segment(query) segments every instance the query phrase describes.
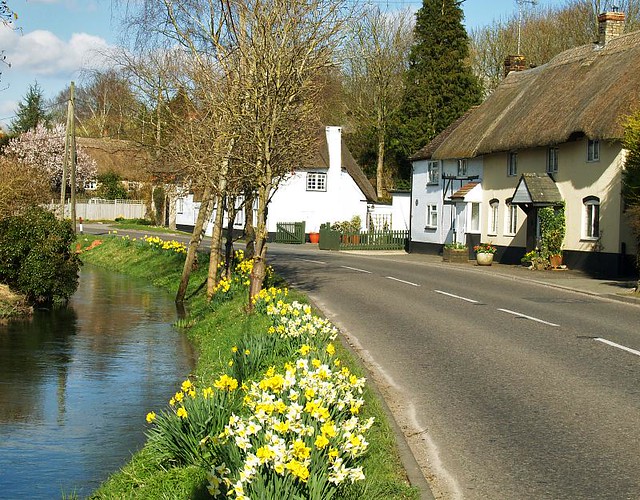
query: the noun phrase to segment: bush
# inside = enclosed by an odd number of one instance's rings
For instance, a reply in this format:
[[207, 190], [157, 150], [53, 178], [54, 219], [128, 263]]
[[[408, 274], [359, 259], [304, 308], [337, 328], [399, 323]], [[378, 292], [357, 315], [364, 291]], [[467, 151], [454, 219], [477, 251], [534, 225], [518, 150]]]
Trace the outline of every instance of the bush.
[[71, 245], [76, 239], [70, 221], [58, 221], [53, 214], [41, 208], [33, 207], [26, 210], [23, 214], [6, 218], [0, 221], [0, 282], [25, 295], [30, 303], [42, 305], [64, 304], [78, 287], [78, 274], [80, 262], [76, 254], [71, 252]]

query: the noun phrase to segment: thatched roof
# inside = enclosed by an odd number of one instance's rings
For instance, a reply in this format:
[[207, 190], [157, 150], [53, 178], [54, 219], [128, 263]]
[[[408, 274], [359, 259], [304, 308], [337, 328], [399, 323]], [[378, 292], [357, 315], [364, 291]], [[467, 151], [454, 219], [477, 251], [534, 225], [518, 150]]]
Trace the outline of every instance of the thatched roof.
[[[374, 202], [378, 201], [375, 190], [364, 173], [359, 165], [353, 157], [343, 139], [341, 139], [341, 157], [342, 166], [354, 180], [367, 199], [367, 201]], [[328, 169], [330, 165], [328, 145], [326, 137], [325, 129], [323, 126], [319, 131], [317, 152], [311, 164], [300, 168], [304, 169], [323, 168]]]
[[426, 160], [431, 159], [433, 154], [453, 132], [469, 115], [475, 107], [473, 107], [458, 118], [426, 145], [409, 157], [410, 161]]
[[148, 153], [143, 149], [134, 143], [128, 141], [104, 138], [93, 138], [77, 137], [76, 142], [92, 158], [96, 161], [98, 175], [110, 172], [116, 172], [123, 180], [134, 181], [142, 181], [149, 180], [150, 175], [147, 169], [149, 162]]
[[518, 204], [538, 206], [554, 206], [562, 203], [562, 197], [555, 182], [549, 176], [535, 173], [526, 173], [522, 174], [515, 191], [511, 203]]
[[612, 39], [604, 47], [594, 44], [586, 45], [563, 52], [546, 64], [530, 70], [510, 73], [482, 105], [475, 109], [439, 146], [433, 153], [434, 159], [468, 158], [496, 152], [538, 147], [561, 143], [583, 134], [591, 139], [618, 140], [623, 136], [622, 118], [640, 105], [640, 30]]

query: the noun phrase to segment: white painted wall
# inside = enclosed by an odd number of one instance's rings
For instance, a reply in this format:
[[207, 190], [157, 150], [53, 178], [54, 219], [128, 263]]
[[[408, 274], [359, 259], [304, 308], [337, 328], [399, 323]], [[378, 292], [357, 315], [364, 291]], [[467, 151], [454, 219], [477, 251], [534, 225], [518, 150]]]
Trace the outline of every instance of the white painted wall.
[[[411, 239], [416, 242], [438, 244], [443, 244], [453, 242], [455, 237], [457, 241], [464, 242], [465, 238], [461, 225], [466, 229], [468, 216], [466, 211], [467, 203], [458, 203], [457, 205], [445, 204], [444, 200], [469, 181], [454, 181], [453, 189], [449, 189], [445, 195], [444, 190], [446, 186], [445, 182], [442, 178], [442, 172], [447, 175], [457, 175], [457, 160], [445, 160], [440, 162], [440, 177], [437, 184], [427, 184], [428, 177], [427, 173], [428, 163], [427, 159], [413, 162], [413, 172], [411, 202], [412, 206], [411, 231]], [[478, 180], [482, 180], [483, 170], [483, 158], [468, 159], [467, 176], [479, 176]], [[428, 205], [436, 205], [438, 212], [438, 224], [436, 228], [427, 227], [427, 209]], [[475, 188], [473, 196], [481, 198], [481, 194], [475, 194]], [[453, 235], [455, 227], [458, 235]], [[481, 191], [481, 186], [475, 187]]]

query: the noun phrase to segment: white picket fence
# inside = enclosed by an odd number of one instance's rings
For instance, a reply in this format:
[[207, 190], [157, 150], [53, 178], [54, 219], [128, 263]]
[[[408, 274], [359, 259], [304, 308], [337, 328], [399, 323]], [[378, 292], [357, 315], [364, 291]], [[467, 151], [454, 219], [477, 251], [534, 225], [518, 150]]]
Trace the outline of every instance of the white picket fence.
[[[144, 218], [146, 214], [146, 203], [142, 200], [119, 200], [92, 199], [76, 202], [76, 217], [81, 218], [86, 221], [95, 220], [114, 220], [117, 218], [131, 219], [140, 218]], [[60, 211], [60, 204], [53, 202], [49, 205], [48, 209], [57, 213]], [[71, 214], [71, 203], [65, 204], [65, 218], [70, 218]]]

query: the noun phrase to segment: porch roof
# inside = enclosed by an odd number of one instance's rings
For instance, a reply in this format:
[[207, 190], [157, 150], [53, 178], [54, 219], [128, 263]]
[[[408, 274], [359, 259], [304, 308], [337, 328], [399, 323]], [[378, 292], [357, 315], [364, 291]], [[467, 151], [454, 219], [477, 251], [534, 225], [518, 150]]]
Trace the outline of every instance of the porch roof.
[[464, 185], [449, 197], [453, 200], [464, 200], [465, 198], [475, 187], [480, 185], [480, 182], [469, 182]]
[[553, 206], [561, 204], [563, 200], [562, 196], [559, 191], [556, 184], [550, 176], [533, 173], [523, 173], [516, 187], [511, 203], [517, 205], [549, 206]]

